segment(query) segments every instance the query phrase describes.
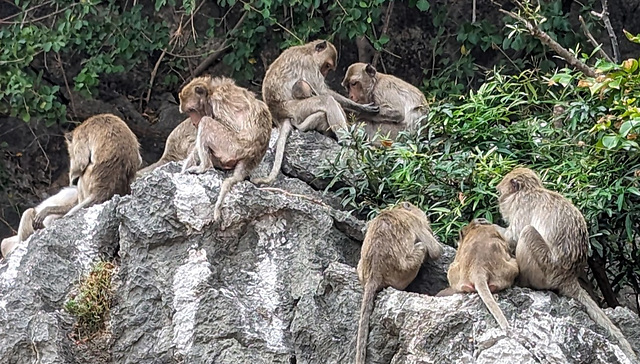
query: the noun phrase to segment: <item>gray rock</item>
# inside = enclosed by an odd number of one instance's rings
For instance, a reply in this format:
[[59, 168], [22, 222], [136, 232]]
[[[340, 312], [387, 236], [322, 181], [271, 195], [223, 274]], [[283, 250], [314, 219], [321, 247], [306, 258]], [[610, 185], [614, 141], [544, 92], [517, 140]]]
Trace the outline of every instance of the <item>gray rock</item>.
[[[57, 221], [52, 227], [36, 233], [0, 266], [0, 362], [5, 363], [282, 363], [350, 363], [353, 359], [361, 290], [355, 272], [365, 223], [333, 207], [335, 200], [299, 180], [281, 176], [274, 187], [258, 188], [247, 180], [234, 186], [223, 205], [221, 222], [212, 221], [212, 211], [225, 173], [212, 170], [203, 175], [179, 174], [180, 165], [172, 162], [135, 181], [132, 194], [82, 211], [79, 215]], [[514, 330], [505, 337], [476, 294], [437, 298], [430, 296], [446, 286], [446, 269], [455, 254], [450, 247], [438, 262], [425, 263], [408, 293], [385, 288], [378, 296], [372, 318], [368, 363], [516, 363], [539, 362], [562, 363], [625, 363], [616, 355], [622, 355], [606, 334], [589, 319], [580, 304], [552, 293], [516, 288], [496, 295]], [[75, 343], [69, 339], [74, 319], [61, 309], [78, 281], [99, 259], [114, 259], [119, 266], [113, 281], [115, 293], [107, 333], [102, 337], [104, 345]], [[639, 319], [626, 309], [608, 310], [634, 345], [638, 345]], [[271, 167], [266, 160], [259, 169]]]

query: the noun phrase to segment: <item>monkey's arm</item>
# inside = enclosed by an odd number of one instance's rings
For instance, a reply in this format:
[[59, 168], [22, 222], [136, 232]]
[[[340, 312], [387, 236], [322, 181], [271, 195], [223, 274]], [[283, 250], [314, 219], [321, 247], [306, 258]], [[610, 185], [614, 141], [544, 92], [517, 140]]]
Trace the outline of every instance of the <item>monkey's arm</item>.
[[380, 110], [378, 114], [369, 115], [365, 117], [373, 122], [382, 123], [387, 123], [396, 124], [405, 121], [405, 114], [403, 110], [394, 107], [388, 104], [383, 104], [379, 106]]
[[376, 114], [380, 112], [379, 106], [370, 104], [368, 105], [359, 104], [328, 88], [328, 93], [346, 110], [358, 113], [369, 114]]
[[67, 204], [69, 205], [49, 206], [45, 207], [38, 213], [34, 219], [33, 224], [34, 229], [40, 229], [44, 227], [44, 221], [47, 216], [52, 215], [64, 215], [73, 208], [76, 204]]

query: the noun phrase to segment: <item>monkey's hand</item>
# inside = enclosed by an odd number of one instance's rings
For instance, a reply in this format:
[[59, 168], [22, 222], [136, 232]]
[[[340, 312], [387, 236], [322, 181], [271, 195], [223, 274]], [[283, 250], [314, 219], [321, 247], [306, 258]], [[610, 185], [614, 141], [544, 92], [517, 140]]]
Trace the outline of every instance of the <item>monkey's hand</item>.
[[493, 224], [486, 219], [484, 218], [477, 218], [472, 221], [475, 223], [481, 225], [491, 225]]
[[189, 168], [184, 172], [188, 173], [193, 174], [203, 174], [206, 170], [202, 168], [199, 167], [201, 166], [194, 166]]
[[47, 209], [45, 208], [37, 214], [36, 215], [32, 223], [33, 228], [34, 230], [38, 230], [44, 228], [44, 221], [48, 215]]
[[367, 104], [360, 105], [362, 106], [362, 108], [363, 112], [366, 113], [376, 114], [380, 112], [380, 107], [371, 103]]

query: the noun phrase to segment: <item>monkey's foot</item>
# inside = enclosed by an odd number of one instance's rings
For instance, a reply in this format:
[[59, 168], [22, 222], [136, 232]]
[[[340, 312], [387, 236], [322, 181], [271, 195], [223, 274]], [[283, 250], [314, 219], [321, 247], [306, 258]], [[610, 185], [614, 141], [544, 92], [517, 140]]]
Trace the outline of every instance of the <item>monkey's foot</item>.
[[251, 179], [251, 182], [256, 185], [260, 185], [269, 184], [273, 181], [268, 178], [254, 178], [256, 179]]
[[198, 166], [193, 166], [195, 167], [188, 168], [186, 171], [186, 173], [195, 174], [202, 174], [207, 171], [206, 170], [201, 168]]
[[214, 212], [213, 217], [213, 221], [219, 221], [221, 216], [221, 211], [220, 213], [219, 209], [215, 209]]

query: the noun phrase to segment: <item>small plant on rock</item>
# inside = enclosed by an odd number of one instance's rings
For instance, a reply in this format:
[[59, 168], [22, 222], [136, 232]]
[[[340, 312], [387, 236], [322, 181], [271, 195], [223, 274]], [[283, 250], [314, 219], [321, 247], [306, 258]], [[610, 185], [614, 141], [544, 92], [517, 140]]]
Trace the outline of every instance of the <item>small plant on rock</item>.
[[65, 310], [77, 317], [77, 321], [74, 332], [76, 339], [84, 341], [89, 339], [103, 329], [110, 309], [112, 295], [111, 284], [111, 278], [116, 266], [110, 262], [98, 262], [87, 277], [83, 279], [80, 283], [77, 294], [65, 303]]

